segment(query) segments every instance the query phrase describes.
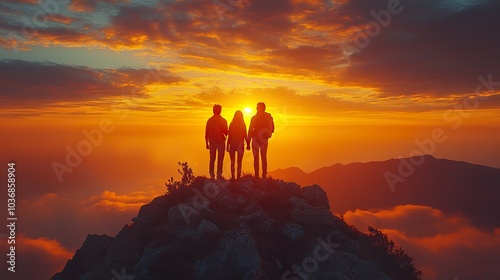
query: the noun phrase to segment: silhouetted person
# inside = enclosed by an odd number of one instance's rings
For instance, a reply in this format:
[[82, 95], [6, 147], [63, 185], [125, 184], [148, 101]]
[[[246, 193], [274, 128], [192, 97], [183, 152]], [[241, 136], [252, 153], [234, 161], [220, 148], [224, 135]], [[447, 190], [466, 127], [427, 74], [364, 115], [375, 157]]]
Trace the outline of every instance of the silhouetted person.
[[217, 153], [217, 179], [222, 179], [223, 162], [225, 151], [225, 142], [228, 131], [227, 121], [221, 116], [222, 106], [217, 104], [213, 105], [213, 111], [214, 115], [208, 119], [206, 126], [205, 134], [206, 148], [210, 150], [210, 154], [209, 171], [212, 180], [215, 176], [214, 171], [214, 166], [216, 155]]
[[254, 161], [254, 165], [255, 177], [259, 178], [259, 152], [262, 159], [262, 177], [266, 179], [267, 171], [267, 157], [268, 139], [271, 138], [272, 134], [274, 131], [274, 123], [271, 114], [265, 112], [266, 106], [263, 102], [257, 103], [257, 111], [256, 115], [252, 117], [249, 129], [248, 136], [250, 139], [253, 153]]
[[235, 113], [232, 121], [229, 126], [229, 131], [227, 145], [227, 150], [229, 153], [231, 161], [231, 179], [235, 180], [235, 156], [237, 152], [237, 179], [241, 178], [242, 168], [242, 161], [244, 153], [245, 145], [244, 147], [246, 141], [247, 149], [250, 149], [249, 142], [247, 135], [246, 125], [244, 121], [243, 114], [242, 112], [238, 110]]

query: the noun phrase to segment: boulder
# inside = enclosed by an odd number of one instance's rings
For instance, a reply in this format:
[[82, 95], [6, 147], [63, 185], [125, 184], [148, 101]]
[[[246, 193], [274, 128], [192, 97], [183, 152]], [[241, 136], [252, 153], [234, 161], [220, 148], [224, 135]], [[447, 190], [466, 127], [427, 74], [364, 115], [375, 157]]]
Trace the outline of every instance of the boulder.
[[221, 231], [215, 224], [208, 220], [204, 219], [200, 222], [200, 223], [197, 228], [197, 233], [202, 237], [210, 236], [219, 234], [222, 232]]
[[214, 253], [203, 259], [196, 262], [195, 267], [199, 279], [232, 279], [232, 277], [241, 276], [241, 279], [250, 280], [257, 279], [261, 272], [261, 259], [258, 253], [257, 246], [252, 236], [246, 232], [237, 232], [226, 235], [221, 241], [217, 249]]
[[300, 190], [301, 189], [300, 185], [297, 184], [293, 182], [285, 182], [281, 180], [277, 184], [280, 190], [286, 193], [288, 193], [292, 195], [296, 195]]
[[334, 218], [332, 214], [329, 209], [323, 208], [317, 208], [310, 206], [306, 207], [298, 208], [293, 209], [291, 213], [292, 221], [299, 224], [304, 225], [313, 225], [330, 226], [328, 227], [336, 226], [338, 219]]
[[304, 234], [304, 229], [301, 225], [290, 222], [287, 222], [281, 229], [283, 234], [292, 240], [295, 241], [302, 237]]
[[328, 200], [326, 192], [318, 185], [315, 184], [311, 186], [307, 186], [301, 189], [300, 192], [299, 196], [304, 199], [308, 204], [313, 206], [316, 207], [322, 207], [328, 209], [330, 209], [329, 200]]
[[180, 204], [178, 205], [170, 208], [168, 212], [168, 223], [173, 226], [183, 226], [188, 225], [193, 222], [193, 221], [192, 217], [195, 216], [199, 215], [200, 211], [191, 205], [189, 204]]
[[133, 276], [138, 278], [138, 279], [142, 278], [147, 277], [149, 267], [157, 260], [158, 256], [162, 253], [162, 249], [156, 248], [146, 247], [144, 250], [142, 255], [138, 262], [134, 267]]

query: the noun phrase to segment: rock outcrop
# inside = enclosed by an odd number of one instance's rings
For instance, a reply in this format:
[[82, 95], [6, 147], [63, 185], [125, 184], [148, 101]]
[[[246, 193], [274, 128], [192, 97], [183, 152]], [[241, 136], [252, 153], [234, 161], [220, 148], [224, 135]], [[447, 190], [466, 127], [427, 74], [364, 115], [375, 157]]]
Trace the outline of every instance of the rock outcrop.
[[365, 254], [368, 250], [360, 239], [362, 235], [330, 212], [328, 198], [322, 188], [316, 185], [301, 188], [298, 184], [269, 179], [255, 179], [251, 177], [245, 177], [235, 182], [223, 181], [214, 182], [204, 178], [197, 178], [193, 184], [157, 198], [150, 203], [141, 207], [137, 217], [133, 218], [133, 224], [125, 226], [116, 237], [90, 235], [66, 266], [63, 271], [53, 276], [52, 280], [115, 279], [141, 280], [152, 279], [336, 279], [382, 280], [390, 279], [382, 264]]

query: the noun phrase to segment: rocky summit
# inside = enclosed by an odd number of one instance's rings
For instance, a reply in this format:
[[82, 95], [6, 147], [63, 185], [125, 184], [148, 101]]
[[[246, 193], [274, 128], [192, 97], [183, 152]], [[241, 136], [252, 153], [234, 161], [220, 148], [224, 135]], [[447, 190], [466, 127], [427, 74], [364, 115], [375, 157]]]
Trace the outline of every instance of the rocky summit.
[[103, 235], [89, 235], [85, 241], [62, 271], [53, 276], [51, 280], [88, 280], [92, 279], [129, 280], [166, 279], [355, 279], [363, 280], [392, 279], [419, 279], [410, 257], [400, 250], [395, 253], [385, 235], [375, 230], [370, 234], [363, 234], [330, 212], [328, 198], [322, 188], [316, 185], [302, 187], [294, 183], [271, 179], [256, 179], [248, 176], [234, 182], [224, 180], [212, 181], [200, 176], [188, 185], [179, 187], [141, 207], [137, 216], [114, 237]]

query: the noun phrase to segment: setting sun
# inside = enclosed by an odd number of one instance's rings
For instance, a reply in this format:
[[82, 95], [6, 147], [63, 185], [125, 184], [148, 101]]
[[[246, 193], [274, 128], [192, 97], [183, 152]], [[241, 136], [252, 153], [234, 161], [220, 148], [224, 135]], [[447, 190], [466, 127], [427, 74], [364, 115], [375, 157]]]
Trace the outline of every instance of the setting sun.
[[245, 113], [243, 114], [250, 115], [252, 113], [252, 109], [248, 107], [246, 107], [247, 108], [244, 108], [243, 112]]

